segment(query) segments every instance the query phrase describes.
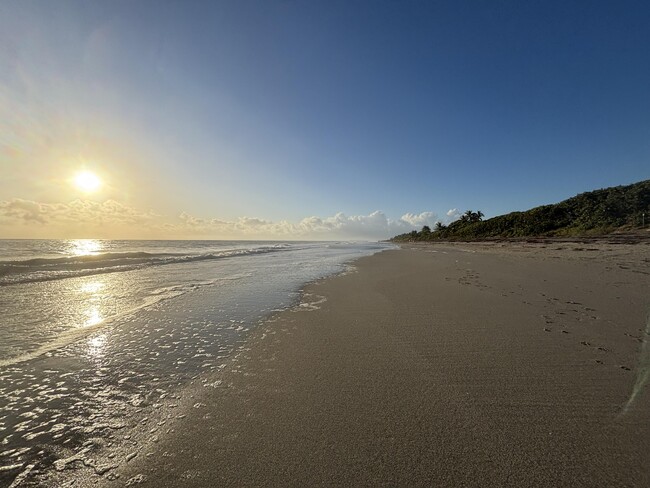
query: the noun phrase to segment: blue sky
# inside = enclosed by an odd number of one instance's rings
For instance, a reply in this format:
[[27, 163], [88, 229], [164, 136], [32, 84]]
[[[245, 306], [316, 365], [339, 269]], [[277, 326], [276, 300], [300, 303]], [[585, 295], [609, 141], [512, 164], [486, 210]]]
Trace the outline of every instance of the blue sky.
[[[581, 192], [650, 178], [650, 5], [646, 2], [460, 1], [224, 2], [106, 1], [0, 1], [0, 173], [0, 215], [10, 236], [86, 237], [64, 213], [110, 224], [107, 237], [169, 236], [238, 237], [270, 237], [274, 231], [311, 237], [377, 237], [447, 217], [448, 209], [481, 209], [488, 217], [564, 199]], [[79, 166], [97, 172], [106, 183], [102, 192], [80, 196], [65, 182]], [[323, 225], [317, 233], [308, 225], [315, 217]], [[120, 207], [120, 216], [103, 215]], [[247, 228], [252, 219], [265, 222]]]

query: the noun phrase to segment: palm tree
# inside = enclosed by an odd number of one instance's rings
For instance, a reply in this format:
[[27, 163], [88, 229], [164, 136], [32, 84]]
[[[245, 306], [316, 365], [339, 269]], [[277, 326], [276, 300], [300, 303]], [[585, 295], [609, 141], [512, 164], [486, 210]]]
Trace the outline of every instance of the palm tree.
[[467, 210], [461, 217], [459, 221], [467, 223], [472, 223], [482, 221], [484, 214], [479, 210], [475, 212], [471, 210]]

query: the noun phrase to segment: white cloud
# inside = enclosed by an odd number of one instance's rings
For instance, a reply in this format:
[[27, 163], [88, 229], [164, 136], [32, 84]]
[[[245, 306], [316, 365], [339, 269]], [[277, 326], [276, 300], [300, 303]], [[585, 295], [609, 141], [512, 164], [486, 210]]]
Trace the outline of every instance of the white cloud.
[[457, 208], [453, 208], [453, 209], [448, 210], [446, 214], [448, 218], [448, 222], [451, 222], [457, 220], [461, 217], [462, 213]]
[[15, 220], [27, 222], [46, 223], [46, 210], [43, 205], [36, 202], [18, 199], [12, 199], [14, 200], [0, 202], [0, 217], [9, 220]]
[[151, 221], [156, 215], [151, 212], [143, 212], [113, 200], [108, 200], [104, 202], [98, 202], [87, 200], [75, 200], [69, 203], [43, 203], [20, 199], [13, 199], [8, 201], [0, 201], [0, 219], [16, 222], [46, 224], [66, 223], [95, 224], [143, 224]]
[[112, 238], [143, 238], [154, 237], [158, 231], [163, 229], [159, 226], [160, 217], [149, 211], [142, 211], [113, 200], [98, 202], [87, 200], [77, 200], [67, 203], [44, 203], [20, 199], [0, 201], [0, 237], [53, 238], [93, 237]]
[[105, 237], [154, 238], [200, 238], [235, 239], [384, 239], [428, 225], [433, 226], [438, 219], [434, 212], [407, 213], [395, 220], [388, 218], [381, 210], [365, 215], [347, 215], [341, 212], [329, 217], [309, 216], [297, 222], [267, 220], [245, 216], [232, 220], [199, 217], [183, 212], [175, 219], [164, 218], [149, 211], [143, 211], [112, 200], [101, 202], [86, 200], [77, 200], [67, 203], [43, 203], [19, 199], [0, 201], [0, 219], [5, 235], [19, 236], [68, 237], [83, 231], [87, 234], [97, 234]]
[[341, 212], [329, 217], [308, 216], [296, 223], [285, 221], [273, 222], [255, 218], [243, 217], [233, 221], [226, 221], [215, 219], [202, 219], [183, 213], [179, 216], [181, 223], [186, 229], [196, 233], [208, 235], [223, 235], [234, 238], [239, 237], [261, 238], [330, 239], [340, 238], [359, 239], [383, 239], [427, 225], [433, 225], [438, 220], [433, 212], [424, 212], [420, 214], [407, 214], [396, 220], [391, 220], [382, 211], [375, 211], [367, 215], [358, 215], [348, 216]]
[[423, 212], [419, 214], [414, 214], [408, 213], [403, 215], [400, 220], [401, 220], [415, 227], [421, 227], [425, 225], [432, 226], [438, 221], [437, 215], [432, 212]]

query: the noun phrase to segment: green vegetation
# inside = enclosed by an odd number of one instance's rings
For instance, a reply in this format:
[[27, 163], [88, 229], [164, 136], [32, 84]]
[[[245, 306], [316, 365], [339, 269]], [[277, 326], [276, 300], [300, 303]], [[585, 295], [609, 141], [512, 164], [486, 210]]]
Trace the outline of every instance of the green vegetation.
[[514, 212], [485, 220], [481, 211], [468, 211], [458, 220], [446, 226], [438, 222], [432, 232], [428, 226], [424, 226], [421, 231], [414, 231], [394, 237], [392, 241], [465, 240], [546, 236], [572, 236], [605, 234], [620, 230], [631, 230], [643, 226], [650, 227], [650, 179], [630, 185], [614, 187], [583, 193], [556, 204], [540, 206], [524, 212]]

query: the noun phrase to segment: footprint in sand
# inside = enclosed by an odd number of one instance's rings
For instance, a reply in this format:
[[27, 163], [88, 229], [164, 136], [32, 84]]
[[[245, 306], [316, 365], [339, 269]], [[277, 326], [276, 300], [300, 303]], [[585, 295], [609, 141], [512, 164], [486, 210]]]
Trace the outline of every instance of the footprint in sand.
[[634, 334], [624, 333], [624, 335], [629, 337], [636, 341], [637, 342], [643, 342], [643, 338], [638, 336], [632, 335]]

